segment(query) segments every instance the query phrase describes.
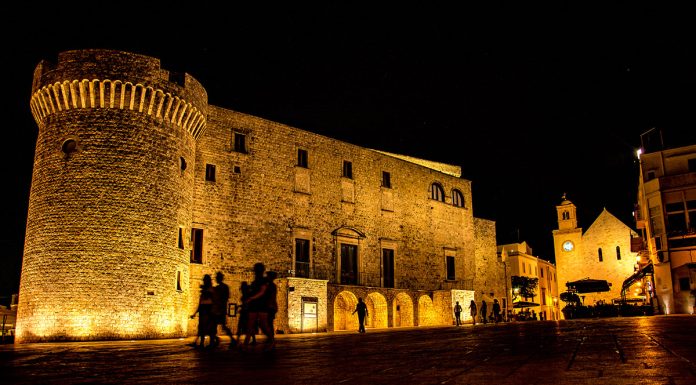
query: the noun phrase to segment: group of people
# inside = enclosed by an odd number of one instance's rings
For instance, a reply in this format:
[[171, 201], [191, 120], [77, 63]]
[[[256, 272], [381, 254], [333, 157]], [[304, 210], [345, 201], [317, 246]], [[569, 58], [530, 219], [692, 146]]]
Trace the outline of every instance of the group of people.
[[[502, 321], [500, 304], [495, 298], [492, 307], [492, 311], [489, 316], [487, 312], [487, 304], [485, 300], [482, 301], [480, 310], [481, 322], [485, 324], [489, 320], [496, 323]], [[475, 301], [471, 300], [469, 307], [470, 314], [473, 321], [473, 325], [476, 325], [477, 317], [479, 310]], [[461, 314], [463, 309], [457, 300], [454, 309], [456, 327], [461, 325]]]
[[[264, 275], [265, 267], [263, 263], [256, 263], [254, 267], [254, 280], [249, 284], [243, 281], [240, 288], [241, 294], [241, 304], [238, 310], [238, 320], [236, 338], [227, 324], [228, 305], [230, 294], [228, 285], [223, 282], [224, 276], [221, 271], [216, 274], [217, 285], [213, 287], [211, 275], [206, 274], [203, 278], [203, 283], [200, 287], [199, 305], [191, 318], [199, 317], [197, 337], [192, 346], [201, 348], [205, 347], [206, 336], [210, 339], [207, 348], [213, 348], [219, 345], [220, 339], [217, 334], [219, 325], [230, 338], [230, 348], [240, 345], [241, 350], [246, 351], [250, 343], [256, 344], [256, 334], [259, 328], [266, 335], [265, 350], [273, 350], [275, 346], [275, 335], [273, 323], [278, 309], [277, 300], [277, 287], [274, 281], [277, 277], [277, 273], [270, 271]], [[245, 335], [243, 343], [240, 338]]]

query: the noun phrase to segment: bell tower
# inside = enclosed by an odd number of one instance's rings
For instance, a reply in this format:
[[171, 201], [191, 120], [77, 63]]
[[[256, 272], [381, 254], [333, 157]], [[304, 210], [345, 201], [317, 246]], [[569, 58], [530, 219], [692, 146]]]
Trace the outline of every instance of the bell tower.
[[568, 230], [577, 228], [577, 224], [576, 207], [571, 201], [567, 200], [565, 192], [562, 197], [563, 202], [562, 200], [561, 204], [556, 206], [558, 222], [558, 230]]

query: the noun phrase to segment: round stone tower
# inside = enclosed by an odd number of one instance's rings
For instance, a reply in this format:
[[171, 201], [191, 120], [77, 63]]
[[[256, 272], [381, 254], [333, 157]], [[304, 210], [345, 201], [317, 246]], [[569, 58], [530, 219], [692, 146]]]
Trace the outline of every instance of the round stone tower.
[[16, 341], [73, 340], [176, 337], [185, 335], [189, 308], [189, 255], [186, 249], [191, 224], [196, 140], [206, 126], [207, 96], [205, 89], [192, 76], [162, 70], [158, 59], [130, 53], [104, 50], [80, 50], [60, 53], [55, 63], [41, 62], [35, 70], [30, 108], [39, 127], [29, 205], [17, 320]]

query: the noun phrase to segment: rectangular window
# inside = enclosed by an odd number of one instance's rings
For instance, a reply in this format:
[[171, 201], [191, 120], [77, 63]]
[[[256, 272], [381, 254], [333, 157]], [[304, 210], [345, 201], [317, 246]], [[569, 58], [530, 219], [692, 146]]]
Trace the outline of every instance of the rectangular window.
[[178, 271], [176, 273], [176, 290], [178, 291], [182, 291], [181, 282], [181, 273], [182, 272]]
[[546, 305], [546, 288], [541, 288], [541, 303], [542, 305]]
[[243, 153], [247, 153], [246, 146], [246, 135], [238, 132], [234, 132], [234, 151], [237, 152]]
[[351, 179], [353, 178], [352, 167], [352, 162], [343, 160], [343, 166], [342, 175], [343, 177]]
[[215, 182], [216, 178], [216, 174], [215, 165], [210, 164], [206, 164], [205, 180], [208, 181]]
[[540, 270], [539, 268], [539, 271], [542, 279], [544, 276], [544, 271], [543, 266]]
[[340, 282], [341, 284], [358, 285], [358, 249], [357, 245], [345, 244], [341, 244], [341, 268], [340, 275], [341, 273]]
[[696, 172], [696, 158], [693, 158], [688, 160], [688, 168], [689, 172]]
[[307, 150], [302, 149], [298, 149], [297, 158], [297, 166], [305, 168], [308, 168], [308, 154]]
[[383, 281], [383, 287], [388, 288], [394, 288], [394, 250], [390, 249], [382, 249], [383, 259], [382, 263], [383, 267], [382, 275]]
[[690, 290], [690, 279], [687, 277], [683, 277], [685, 278], [679, 278], [679, 283], [680, 291], [686, 291]]
[[193, 246], [191, 251], [191, 255], [190, 262], [193, 263], [198, 263], [198, 264], [202, 263], [203, 239], [203, 229], [196, 228], [192, 228], [191, 233], [191, 242]]
[[385, 171], [382, 171], [382, 187], [389, 188], [391, 188], [390, 173]]
[[455, 272], [455, 260], [454, 256], [446, 256], [446, 279], [451, 281], [455, 280], [456, 277]]
[[522, 262], [522, 267], [523, 273], [526, 273], [526, 267], [524, 262]]
[[184, 249], [183, 232], [183, 228], [179, 227], [178, 232], [178, 248], [180, 249]]
[[295, 241], [295, 276], [298, 277], [309, 278], [310, 274], [310, 241], [305, 239], [301, 239], [297, 238]]

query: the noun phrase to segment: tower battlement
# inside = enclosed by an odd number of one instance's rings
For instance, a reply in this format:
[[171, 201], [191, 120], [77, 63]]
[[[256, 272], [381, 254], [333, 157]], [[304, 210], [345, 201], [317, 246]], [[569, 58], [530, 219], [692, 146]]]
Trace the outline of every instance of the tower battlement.
[[125, 52], [105, 50], [80, 50], [60, 53], [56, 64], [44, 60], [35, 68], [32, 97], [30, 103], [32, 113], [38, 124], [42, 124], [48, 116], [75, 109], [101, 108], [131, 110], [148, 115], [159, 121], [165, 121], [181, 127], [198, 139], [206, 125], [207, 93], [201, 84], [188, 74], [178, 74], [160, 68], [160, 61], [154, 58]]

